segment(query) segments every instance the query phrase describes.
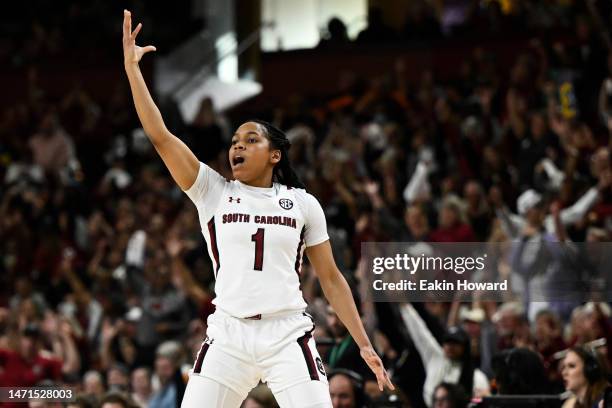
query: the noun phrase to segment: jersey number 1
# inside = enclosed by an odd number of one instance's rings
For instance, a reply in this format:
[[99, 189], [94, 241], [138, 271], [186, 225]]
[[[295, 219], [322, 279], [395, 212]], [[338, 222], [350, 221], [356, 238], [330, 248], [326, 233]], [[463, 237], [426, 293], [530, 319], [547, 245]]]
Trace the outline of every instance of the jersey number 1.
[[263, 262], [264, 240], [264, 235], [265, 231], [264, 228], [259, 228], [256, 233], [251, 236], [251, 240], [255, 243], [255, 253], [254, 266], [254, 270], [260, 271], [262, 270]]

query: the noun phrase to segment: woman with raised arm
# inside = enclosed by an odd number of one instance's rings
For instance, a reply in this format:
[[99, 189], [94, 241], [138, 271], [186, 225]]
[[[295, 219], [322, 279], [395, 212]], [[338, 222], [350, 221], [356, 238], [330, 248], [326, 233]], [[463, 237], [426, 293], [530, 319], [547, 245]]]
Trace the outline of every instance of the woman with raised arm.
[[177, 183], [197, 207], [201, 226], [214, 267], [216, 282], [215, 313], [208, 317], [207, 336], [196, 358], [182, 403], [182, 407], [239, 407], [251, 389], [261, 381], [266, 382], [281, 407], [331, 407], [327, 377], [311, 334], [314, 328], [300, 289], [300, 273], [303, 251], [307, 254], [328, 300], [360, 348], [360, 354], [375, 374], [380, 388], [394, 388], [363, 327], [348, 285], [334, 262], [322, 209], [317, 200], [307, 192], [290, 165], [288, 151], [290, 144], [285, 134], [271, 124], [257, 120], [244, 123], [235, 131], [228, 154], [234, 180], [229, 182], [209, 167], [199, 161], [185, 144], [169, 132], [147, 88], [137, 64], [144, 54], [156, 49], [152, 46], [141, 47], [134, 44], [142, 24], [132, 31], [130, 12], [125, 10], [123, 28], [124, 62], [138, 115], [146, 133]]

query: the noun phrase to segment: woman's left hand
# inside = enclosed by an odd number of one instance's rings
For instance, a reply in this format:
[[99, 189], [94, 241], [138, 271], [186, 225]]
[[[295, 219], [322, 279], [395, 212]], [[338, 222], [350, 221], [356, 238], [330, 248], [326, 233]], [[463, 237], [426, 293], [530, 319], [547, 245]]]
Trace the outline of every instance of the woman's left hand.
[[376, 375], [377, 381], [380, 391], [383, 391], [385, 386], [391, 390], [394, 390], [395, 388], [391, 381], [387, 372], [384, 367], [382, 362], [380, 358], [371, 346], [367, 346], [360, 349], [360, 354], [369, 367], [373, 372]]

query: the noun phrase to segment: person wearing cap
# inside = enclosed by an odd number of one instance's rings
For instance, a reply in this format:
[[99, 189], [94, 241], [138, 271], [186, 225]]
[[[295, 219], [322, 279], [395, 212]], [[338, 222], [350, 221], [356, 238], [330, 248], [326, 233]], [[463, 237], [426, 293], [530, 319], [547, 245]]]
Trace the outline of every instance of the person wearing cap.
[[[554, 235], [556, 229], [554, 219], [552, 215], [546, 213], [543, 204], [544, 204], [543, 195], [532, 189], [528, 189], [518, 197], [516, 206], [519, 214], [512, 214], [503, 204], [501, 197], [493, 203], [496, 205], [496, 214], [502, 223], [503, 230], [512, 238], [520, 237], [526, 229], [530, 227], [538, 230], [542, 229]], [[608, 177], [601, 176], [597, 186], [592, 187], [579, 199], [571, 206], [561, 210], [559, 215], [562, 225], [570, 225], [582, 219], [590, 209], [594, 206], [601, 196], [601, 192], [609, 187], [610, 181]]]
[[571, 311], [581, 299], [582, 278], [573, 261], [574, 256], [567, 246], [557, 244], [567, 240], [564, 226], [579, 221], [600, 197], [600, 190], [608, 185], [607, 178], [602, 178], [598, 187], [593, 187], [571, 207], [561, 210], [558, 205], [551, 206], [552, 214], [547, 214], [542, 195], [534, 190], [530, 189], [521, 194], [516, 202], [520, 216], [511, 215], [505, 208], [498, 206], [497, 214], [506, 233], [515, 243], [512, 248], [510, 259], [513, 273], [512, 284], [514, 292], [525, 292], [525, 303], [528, 308], [527, 313], [530, 320], [534, 320], [540, 310], [550, 309], [563, 318], [567, 318]]
[[402, 319], [425, 367], [426, 377], [423, 389], [423, 398], [428, 407], [433, 406], [432, 396], [437, 385], [443, 382], [460, 385], [470, 394], [476, 396], [482, 396], [490, 393], [490, 387], [486, 375], [479, 369], [474, 367], [471, 356], [470, 341], [466, 332], [458, 327], [451, 327], [444, 336], [441, 344], [436, 340], [420, 315], [411, 304], [404, 304], [400, 309]]

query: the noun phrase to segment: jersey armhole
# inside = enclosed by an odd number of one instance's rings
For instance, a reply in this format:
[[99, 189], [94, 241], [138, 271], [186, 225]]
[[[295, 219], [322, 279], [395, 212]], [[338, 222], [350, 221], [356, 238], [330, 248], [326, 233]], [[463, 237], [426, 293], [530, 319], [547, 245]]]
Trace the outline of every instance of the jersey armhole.
[[314, 243], [305, 244], [305, 248], [308, 248], [316, 246], [321, 244], [327, 241], [329, 241], [329, 236], [325, 237], [315, 241]]

